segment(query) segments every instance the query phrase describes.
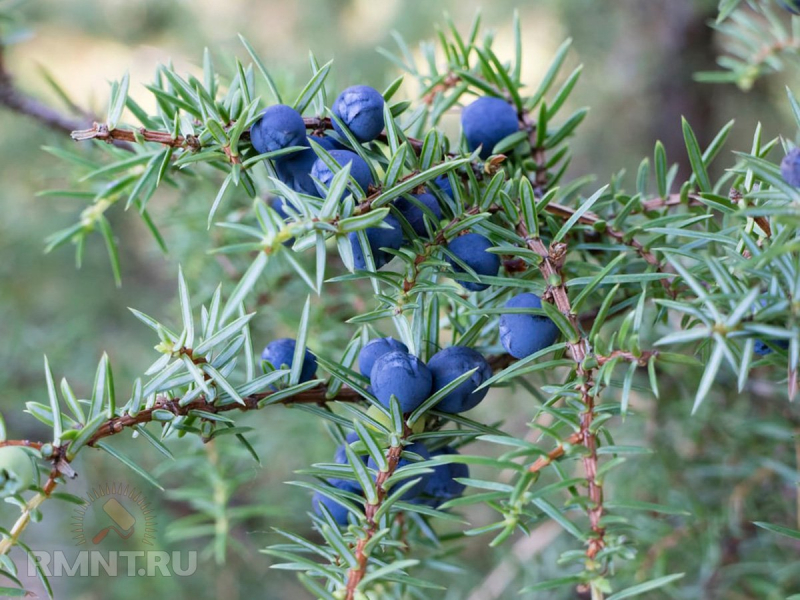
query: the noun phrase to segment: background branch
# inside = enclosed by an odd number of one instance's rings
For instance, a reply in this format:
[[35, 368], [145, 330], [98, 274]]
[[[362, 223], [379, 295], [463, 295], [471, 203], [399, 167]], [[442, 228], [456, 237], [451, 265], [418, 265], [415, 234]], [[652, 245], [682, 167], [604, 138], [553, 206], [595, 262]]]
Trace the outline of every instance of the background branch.
[[74, 130], [84, 128], [87, 124], [87, 119], [68, 116], [50, 107], [33, 97], [22, 92], [15, 86], [13, 78], [7, 69], [5, 46], [0, 42], [0, 104], [13, 111], [30, 117], [36, 120], [46, 127], [69, 134]]

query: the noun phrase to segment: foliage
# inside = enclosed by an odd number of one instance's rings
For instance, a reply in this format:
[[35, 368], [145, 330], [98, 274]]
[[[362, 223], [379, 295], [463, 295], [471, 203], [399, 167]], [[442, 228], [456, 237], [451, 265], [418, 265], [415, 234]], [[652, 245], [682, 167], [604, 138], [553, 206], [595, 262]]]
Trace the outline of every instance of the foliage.
[[745, 90], [750, 89], [758, 78], [767, 74], [780, 72], [790, 67], [796, 67], [800, 50], [800, 25], [795, 18], [787, 25], [784, 17], [787, 7], [793, 4], [792, 0], [771, 2], [758, 2], [751, 0], [720, 0], [720, 12], [714, 28], [722, 34], [725, 53], [717, 59], [722, 71], [716, 72], [698, 73], [697, 80], [714, 83], [735, 83]]
[[[715, 177], [733, 121], [702, 146], [688, 121], [681, 124], [692, 174], [683, 182], [660, 141], [638, 167], [634, 189], [625, 190], [621, 172], [599, 187], [591, 177], [569, 178], [570, 141], [588, 112], [569, 105], [582, 68], [565, 69], [571, 42], [563, 43], [542, 81], [530, 88], [521, 79], [522, 35], [515, 19], [513, 57], [500, 57], [478, 18], [465, 34], [448, 21], [434, 44], [423, 44], [419, 59], [398, 36], [398, 52], [382, 52], [403, 74], [384, 89], [386, 129], [377, 141], [360, 145], [340, 122], [344, 137], [332, 132], [330, 65], [310, 56], [311, 77], [294, 99], [278, 87], [251, 44], [242, 38], [247, 59], [222, 72], [205, 52], [202, 77], [184, 76], [169, 65], [159, 66], [149, 87], [156, 109], [151, 114], [129, 96], [129, 76], [113, 84], [105, 122], [72, 134], [92, 146], [47, 149], [71, 164], [75, 186], [44, 193], [86, 201], [75, 224], [50, 236], [48, 251], [73, 243], [80, 263], [89, 235], [101, 234], [118, 284], [122, 283], [122, 263], [109, 213], [122, 210], [143, 221], [165, 253], [168, 248], [149, 209], [166, 187], [187, 198], [201, 182], [212, 182], [218, 191], [208, 202], [207, 226], [238, 277], [198, 303], [183, 273], [178, 273], [179, 327], [133, 310], [153, 335], [157, 356], [130, 391], [119, 396], [107, 356], [98, 365], [90, 398], [78, 399], [66, 379], [57, 383], [45, 358], [48, 400], [26, 404], [27, 412], [52, 429], [52, 440], [26, 444], [51, 471], [43, 483], [12, 497], [22, 514], [0, 543], [4, 574], [15, 581], [15, 568], [8, 555], [29, 522], [39, 520], [39, 505], [74, 473], [68, 463], [87, 447], [101, 448], [157, 486], [160, 479], [114, 448], [111, 436], [130, 428], [175, 462], [170, 467], [199, 473], [194, 481], [168, 492], [192, 500], [199, 515], [171, 524], [174, 539], [211, 538], [208, 554], [225, 561], [230, 523], [264, 513], [261, 506], [230, 506], [231, 496], [242, 483], [218, 453], [261, 460], [248, 439], [247, 412], [287, 403], [326, 423], [337, 442], [352, 428], [359, 436], [345, 465], [321, 462], [304, 469], [295, 484], [330, 497], [353, 514], [353, 524], [341, 529], [327, 512], [311, 517], [317, 534], [313, 540], [281, 529], [282, 542], [265, 549], [279, 569], [297, 571], [302, 585], [319, 598], [439, 597], [441, 573], [460, 538], [482, 536], [495, 548], [553, 521], [572, 538], [557, 558], [558, 576], [526, 586], [522, 594], [561, 588], [612, 600], [659, 590], [689, 598], [684, 573], [665, 572], [649, 558], [664, 517], [677, 531], [691, 529], [690, 510], [645, 497], [606, 497], [605, 481], [651, 450], [647, 444], [618, 443], [646, 398], [656, 398], [685, 373], [698, 374], [699, 383], [682, 410], [692, 424], [704, 402], [715, 402], [715, 385], [733, 376], [741, 392], [757, 379], [778, 382], [795, 398], [800, 357], [800, 248], [798, 234], [800, 191], [784, 182], [775, 158], [793, 143], [764, 137], [759, 125], [750, 148], [733, 154], [721, 176]], [[389, 328], [424, 361], [446, 344], [472, 346], [488, 357], [496, 372], [484, 386], [514, 388], [529, 401], [530, 436], [519, 438], [505, 430], [502, 417], [486, 422], [436, 411], [436, 404], [460, 379], [407, 415], [378, 403], [353, 367], [359, 350], [374, 333]], [[325, 131], [366, 160], [377, 184], [365, 190], [317, 144], [312, 149], [336, 174], [322, 198], [299, 193], [279, 179], [274, 161], [297, 148], [256, 155], [248, 134], [265, 103], [289, 103], [306, 116], [308, 131]], [[257, 360], [249, 324], [256, 314], [270, 309], [256, 300], [287, 270], [306, 284], [310, 295], [297, 315], [297, 352], [291, 370]], [[515, 107], [523, 127], [496, 145], [487, 161], [441, 132], [442, 117], [480, 95], [503, 97]], [[349, 284], [370, 298], [348, 320], [353, 335], [342, 349], [312, 349], [325, 376], [299, 384], [314, 298]], [[550, 317], [562, 333], [559, 342], [517, 362], [504, 355], [496, 331], [505, 300], [524, 290], [543, 297], [542, 309], [526, 312]], [[476, 467], [466, 495], [434, 509], [386, 492], [412, 483], [428, 469], [451, 461]], [[453, 270], [446, 243], [465, 230], [482, 234], [504, 261], [502, 275], [486, 276]], [[401, 222], [406, 240], [389, 269], [377, 270], [364, 232], [391, 214]], [[440, 222], [426, 213], [427, 236], [417, 234], [391, 202], [424, 186], [435, 193], [445, 216]], [[462, 453], [397, 468], [404, 446], [420, 440], [431, 448], [455, 445]], [[732, 64], [723, 79], [746, 86], [765, 69], [783, 66], [767, 60]], [[184, 435], [201, 438], [207, 452], [174, 458], [168, 442]], [[465, 526], [458, 511], [479, 504], [494, 514], [490, 525]], [[357, 232], [369, 268], [354, 271], [349, 235]], [[794, 573], [769, 587], [768, 577], [756, 581], [772, 595], [800, 585]], [[325, 484], [332, 477], [358, 481], [366, 498]], [[766, 532], [796, 540], [800, 533], [784, 524], [756, 522]], [[745, 25], [743, 9], [724, 1], [722, 18]], [[264, 197], [283, 197], [292, 212], [285, 221]], [[466, 294], [457, 281], [490, 283], [485, 292]], [[419, 88], [416, 102], [396, 99], [412, 80]], [[784, 40], [772, 8], [756, 6]], [[354, 453], [369, 454], [380, 471], [371, 474]], [[787, 97], [800, 127], [800, 106], [790, 90]], [[446, 176], [452, 197], [434, 181]], [[753, 354], [759, 341], [773, 352]], [[742, 437], [761, 435], [754, 424]]]

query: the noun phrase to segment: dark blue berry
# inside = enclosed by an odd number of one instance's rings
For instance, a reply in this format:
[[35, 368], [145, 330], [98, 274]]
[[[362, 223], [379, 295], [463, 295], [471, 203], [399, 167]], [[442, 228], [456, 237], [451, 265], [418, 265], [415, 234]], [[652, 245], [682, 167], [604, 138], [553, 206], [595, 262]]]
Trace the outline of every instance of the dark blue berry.
[[385, 354], [376, 360], [371, 371], [370, 379], [374, 395], [384, 407], [390, 407], [390, 400], [392, 395], [396, 396], [399, 401], [402, 412], [408, 413], [414, 410], [430, 396], [432, 387], [432, 374], [425, 364], [418, 358], [403, 351], [393, 351]]
[[[400, 197], [393, 203], [403, 215], [417, 235], [422, 236], [426, 236], [427, 232], [424, 220], [425, 214], [422, 209], [413, 202], [405, 197]], [[438, 201], [435, 196], [429, 193], [418, 194], [412, 196], [430, 210], [436, 217], [437, 221], [442, 219], [442, 212]]]
[[[433, 471], [422, 492], [427, 504], [435, 507], [447, 501], [461, 496], [467, 486], [455, 480], [456, 478], [469, 478], [469, 470], [467, 465], [462, 463], [450, 463], [433, 467]], [[432, 458], [443, 455], [458, 455], [458, 451], [448, 446], [431, 453]]]
[[[383, 223], [390, 225], [392, 229], [375, 227], [365, 229], [376, 269], [381, 267], [391, 260], [392, 255], [379, 249], [382, 248], [389, 248], [397, 250], [401, 247], [403, 240], [403, 233], [399, 222], [391, 215], [387, 215]], [[351, 244], [355, 269], [363, 270], [367, 268], [366, 261], [362, 247], [356, 232], [347, 234]]]
[[781, 163], [780, 168], [783, 179], [790, 185], [796, 187], [800, 187], [800, 148], [795, 147], [786, 154]]
[[[342, 167], [350, 163], [350, 175], [358, 184], [365, 193], [369, 187], [373, 182], [372, 175], [366, 162], [357, 154], [348, 150], [331, 150], [328, 154]], [[325, 194], [325, 188], [329, 187], [334, 175], [334, 174], [322, 160], [318, 158], [313, 164], [311, 171], [311, 175], [318, 180], [323, 187], [318, 187], [319, 193]]]
[[[316, 197], [320, 197], [319, 191], [311, 176], [312, 169], [318, 157], [312, 149], [308, 149], [289, 155], [283, 160], [276, 162], [276, 171], [279, 179], [296, 192]], [[310, 137], [327, 151], [339, 148], [338, 144], [331, 137]]]
[[[353, 443], [359, 440], [357, 433], [353, 431], [348, 433], [344, 443], [338, 446], [334, 454], [334, 462], [338, 464], [345, 465], [349, 464], [346, 451], [345, 446]], [[334, 487], [358, 494], [362, 493], [361, 486], [356, 481], [348, 479], [330, 478], [327, 482]], [[366, 465], [367, 457], [362, 455], [361, 459]]]
[[[271, 363], [275, 369], [286, 368], [291, 368], [293, 360], [296, 343], [295, 339], [283, 338], [270, 342], [264, 349], [261, 356], [262, 359]], [[317, 369], [317, 362], [315, 356], [306, 348], [300, 378], [300, 382], [305, 382], [313, 379]]]
[[376, 360], [385, 354], [394, 351], [408, 352], [408, 347], [403, 343], [391, 337], [372, 339], [362, 348], [359, 354], [358, 361], [360, 373], [366, 377], [370, 377], [373, 366]]
[[324, 505], [326, 509], [330, 512], [335, 522], [341, 526], [344, 526], [348, 524], [348, 515], [351, 513], [346, 508], [337, 502], [319, 492], [315, 492], [312, 499], [312, 505], [315, 512], [319, 517], [323, 515], [320, 505]]
[[[384, 127], [384, 98], [377, 90], [368, 86], [358, 85], [346, 89], [338, 97], [334, 103], [332, 109], [334, 113], [346, 126], [357, 140], [362, 143], [371, 141], [378, 137]], [[334, 120], [334, 129], [343, 136], [344, 134], [338, 124]]]
[[[521, 359], [531, 355], [555, 343], [559, 336], [559, 331], [556, 325], [548, 317], [530, 314], [512, 314], [502, 314], [499, 324], [500, 341], [507, 352], [516, 358]], [[533, 293], [522, 293], [512, 298], [504, 304], [506, 308], [531, 308], [538, 309], [542, 307], [541, 299]]]
[[[760, 356], [765, 356], [770, 354], [774, 351], [769, 345], [760, 339], [756, 339], [754, 346], [754, 353]], [[770, 340], [771, 344], [785, 350], [789, 348], [789, 342], [786, 340]]]
[[[305, 124], [301, 115], [294, 109], [285, 105], [273, 105], [264, 110], [259, 120], [255, 122], [251, 129], [251, 142], [256, 151], [260, 154], [272, 152], [294, 146], [308, 146]], [[280, 158], [284, 160], [292, 156], [290, 154]]]
[[453, 197], [453, 192], [451, 183], [449, 178], [447, 174], [441, 175], [434, 179], [434, 184], [438, 187], [441, 192], [452, 199]]
[[492, 369], [484, 357], [479, 353], [471, 348], [460, 346], [452, 346], [435, 354], [428, 362], [428, 367], [433, 377], [433, 384], [432, 393], [437, 392], [465, 373], [475, 368], [479, 369], [441, 400], [436, 406], [436, 410], [453, 414], [467, 411], [478, 405], [485, 397], [488, 392], [488, 387], [476, 392], [475, 390], [492, 376]]
[[519, 130], [519, 121], [515, 109], [503, 99], [488, 96], [480, 98], [463, 109], [461, 117], [462, 130], [467, 141], [468, 148], [473, 151], [481, 146], [480, 157], [485, 159], [491, 156], [494, 146], [503, 139]]
[[[495, 276], [499, 273], [500, 261], [498, 256], [487, 251], [493, 244], [486, 238], [478, 234], [471, 233], [453, 239], [448, 245], [448, 250], [469, 267], [478, 275]], [[475, 282], [461, 281], [461, 285], [469, 291], [479, 291], [487, 289], [490, 285]], [[448, 256], [447, 258], [456, 273], [463, 273], [464, 269]]]

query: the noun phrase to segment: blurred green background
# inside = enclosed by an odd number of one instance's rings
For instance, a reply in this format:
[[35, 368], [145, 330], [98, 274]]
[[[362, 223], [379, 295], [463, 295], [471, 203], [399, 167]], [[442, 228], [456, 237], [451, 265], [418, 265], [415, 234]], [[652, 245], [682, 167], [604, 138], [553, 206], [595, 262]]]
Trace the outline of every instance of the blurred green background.
[[[510, 56], [512, 12], [518, 8], [524, 29], [526, 79], [535, 86], [558, 45], [567, 37], [575, 38], [570, 63], [586, 65], [571, 103], [592, 108], [576, 139], [570, 179], [594, 172], [600, 185], [624, 167], [630, 182], [642, 157], [651, 155], [656, 138], [665, 142], [671, 161], [684, 161], [679, 116], [686, 115], [704, 145], [729, 118], [738, 120], [727, 149], [748, 149], [755, 124], [762, 120], [767, 138], [792, 131], [779, 77], [759, 82], [747, 96], [735, 88], [700, 85], [691, 79], [695, 71], [714, 67], [715, 40], [707, 25], [717, 2], [682, 0], [549, 1], [399, 0], [218, 1], [34, 0], [22, 6], [29, 32], [7, 48], [6, 64], [21, 88], [61, 107], [39, 71], [44, 66], [82, 108], [103, 115], [110, 82], [130, 70], [132, 95], [139, 98], [157, 63], [171, 60], [178, 68], [195, 69], [208, 46], [219, 66], [244, 53], [236, 34], [241, 32], [253, 42], [283, 89], [295, 91], [308, 77], [307, 51], [336, 60], [331, 89], [364, 82], [380, 87], [398, 76], [394, 67], [373, 48], [395, 48], [390, 32], [397, 30], [413, 47], [432, 37], [444, 10], [465, 30], [480, 7], [485, 25], [497, 31], [495, 48], [500, 56]], [[67, 247], [45, 256], [43, 237], [74, 222], [82, 207], [71, 199], [36, 198], [37, 191], [69, 185], [68, 170], [41, 147], [72, 143], [27, 118], [0, 111], [0, 340], [0, 405], [12, 437], [39, 439], [45, 430], [22, 411], [27, 400], [47, 401], [41, 359], [46, 352], [57, 376], [67, 375], [79, 395], [87, 394], [100, 353], [110, 353], [120, 396], [155, 357], [155, 338], [126, 310], [129, 305], [168, 322], [175, 317], [177, 263], [181, 262], [200, 293], [226, 277], [226, 266], [205, 253], [215, 242], [204, 231], [207, 211], [215, 192], [209, 185], [184, 198], [163, 193], [150, 202], [172, 253], [165, 259], [138, 218], [115, 210], [113, 221], [123, 260], [123, 287], [115, 289], [101, 238], [92, 238], [80, 271]], [[773, 598], [774, 589], [759, 588], [761, 579], [786, 566], [786, 551], [742, 525], [753, 520], [779, 520], [793, 503], [790, 477], [770, 474], [739, 488], [767, 460], [794, 465], [786, 443], [792, 426], [784, 411], [785, 395], [765, 380], [738, 396], [734, 382], [721, 384], [695, 420], [688, 421], [693, 381], [679, 370], [663, 387], [661, 402], [639, 397], [636, 414], [627, 419], [623, 438], [659, 448], [656, 455], [633, 459], [622, 479], [613, 481], [607, 493], [680, 506], [697, 513], [696, 518], [665, 517], [661, 523], [641, 524], [646, 545], [630, 576], [640, 567], [664, 573], [689, 570], [680, 598]], [[229, 443], [221, 443], [221, 467], [244, 478], [231, 503], [267, 506], [231, 529], [235, 542], [223, 567], [204, 556], [197, 574], [184, 578], [53, 578], [57, 597], [82, 599], [159, 597], [196, 598], [307, 598], [292, 574], [268, 569], [271, 561], [257, 550], [277, 541], [271, 526], [313, 535], [307, 528], [308, 492], [281, 483], [294, 478], [293, 470], [327, 458], [335, 445], [318, 420], [299, 410], [276, 408], [239, 419], [256, 428], [250, 437], [264, 460], [261, 469]], [[571, 541], [547, 528], [529, 541], [490, 551], [484, 538], [471, 539], [453, 561], [459, 570], [426, 575], [447, 584], [446, 598], [515, 598], [520, 586], [559, 573], [553, 557]], [[80, 476], [67, 487], [76, 495], [115, 481], [139, 487], [156, 508], [160, 548], [204, 550], [207, 540], [175, 541], [165, 537], [170, 522], [193, 513], [189, 501], [164, 494], [103, 453], [87, 452], [75, 466]], [[306, 291], [301, 284], [277, 281], [253, 331], [258, 345], [293, 332]], [[316, 301], [311, 346], [333, 356], [353, 330], [338, 325], [361, 299], [345, 292]], [[44, 508], [45, 523], [30, 528], [25, 540], [36, 549], [73, 551], [70, 505], [51, 502]], [[506, 428], [523, 436], [531, 413], [526, 396], [499, 389], [476, 412], [475, 418], [507, 419]], [[143, 441], [114, 441], [149, 469], [159, 473], [164, 458]], [[215, 476], [172, 470], [161, 475], [166, 488]], [[791, 570], [773, 575], [781, 591], [799, 583]], [[178, 457], [200, 451], [196, 442], [184, 441], [174, 447]], [[477, 510], [467, 514], [474, 526], [490, 522], [491, 514]], [[26, 586], [43, 593], [36, 580], [24, 576]], [[412, 97], [417, 91], [411, 81], [403, 91]], [[517, 571], [520, 585], [505, 586]], [[759, 430], [750, 425], [755, 414], [762, 421]], [[541, 598], [573, 598], [570, 592]]]

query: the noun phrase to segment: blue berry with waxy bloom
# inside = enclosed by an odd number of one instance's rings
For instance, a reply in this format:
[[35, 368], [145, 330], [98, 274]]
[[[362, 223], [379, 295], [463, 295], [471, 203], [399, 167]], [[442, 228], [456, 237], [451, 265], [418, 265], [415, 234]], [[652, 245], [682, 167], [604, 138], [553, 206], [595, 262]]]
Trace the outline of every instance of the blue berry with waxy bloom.
[[[293, 360], [296, 344], [296, 340], [289, 338], [282, 338], [270, 342], [264, 349], [262, 353], [261, 358], [271, 363], [275, 369], [286, 368], [291, 368]], [[304, 382], [309, 381], [314, 378], [317, 368], [317, 361], [314, 355], [306, 348], [299, 382]]]
[[[320, 193], [315, 183], [311, 177], [311, 171], [318, 157], [313, 149], [309, 148], [290, 155], [275, 163], [277, 175], [280, 180], [296, 192], [320, 198]], [[337, 143], [330, 137], [308, 137], [329, 152], [339, 147]]]
[[466, 139], [469, 150], [474, 151], [480, 146], [480, 157], [485, 159], [491, 156], [494, 146], [504, 138], [518, 131], [520, 126], [518, 116], [514, 108], [503, 99], [486, 96], [478, 99], [463, 109], [461, 117], [462, 130]]
[[[410, 481], [419, 478], [419, 481], [415, 484], [400, 497], [401, 500], [411, 500], [417, 497], [425, 487], [432, 473], [425, 473], [397, 481], [390, 490], [389, 495], [393, 494], [401, 487]], [[429, 450], [422, 444], [418, 442], [405, 446], [403, 451], [417, 454], [425, 460], [429, 460], [431, 456]], [[397, 465], [397, 470], [408, 465], [415, 464], [416, 462], [402, 455]], [[376, 463], [370, 457], [367, 462], [368, 467], [376, 471], [378, 470]]]
[[795, 187], [800, 187], [800, 148], [795, 147], [787, 153], [781, 162], [780, 168], [782, 177], [786, 183]]
[[442, 175], [434, 179], [434, 182], [441, 192], [452, 199], [453, 197], [453, 192], [451, 183], [447, 174]]
[[[279, 104], [268, 107], [263, 111], [261, 117], [254, 124], [251, 129], [251, 142], [256, 151], [260, 154], [276, 151], [294, 146], [308, 146], [305, 124], [301, 115], [291, 107]], [[279, 158], [279, 160], [285, 160], [293, 155], [289, 154]]]
[[384, 407], [390, 407], [392, 395], [396, 396], [399, 402], [403, 413], [408, 413], [416, 409], [430, 396], [432, 387], [432, 375], [429, 369], [419, 358], [402, 351], [393, 351], [383, 355], [375, 361], [370, 375], [371, 385], [375, 396]]
[[385, 354], [394, 351], [408, 352], [408, 347], [402, 342], [391, 337], [384, 337], [371, 340], [361, 349], [358, 358], [359, 369], [361, 374], [370, 377], [373, 366], [376, 360]]
[[[357, 154], [348, 150], [331, 150], [328, 154], [342, 167], [350, 163], [350, 175], [358, 184], [365, 193], [368, 188], [373, 182], [372, 175], [366, 162]], [[313, 164], [311, 171], [311, 175], [319, 181], [324, 187], [324, 188], [318, 186], [319, 193], [324, 194], [325, 188], [329, 187], [335, 175], [325, 163], [325, 162], [318, 158]]]
[[[500, 258], [496, 255], [486, 251], [494, 245], [486, 238], [476, 233], [470, 233], [453, 239], [447, 246], [448, 250], [469, 267], [478, 275], [496, 276], [500, 268]], [[487, 289], [490, 285], [476, 282], [460, 281], [461, 285], [469, 291], [481, 291]], [[446, 257], [457, 273], [466, 272], [450, 257]]]
[[[760, 356], [766, 356], [770, 354], [775, 350], [769, 345], [785, 350], [789, 348], [789, 341], [784, 339], [771, 339], [766, 342], [760, 339], [756, 339], [754, 345], [753, 352]], [[761, 307], [765, 309], [768, 305], [768, 302], [767, 298], [761, 298], [759, 302]]]
[[[469, 469], [467, 465], [462, 463], [449, 463], [433, 467], [433, 472], [430, 476], [422, 492], [426, 504], [435, 507], [445, 502], [461, 496], [467, 487], [455, 479], [460, 478], [469, 478]], [[431, 458], [444, 455], [459, 455], [457, 451], [449, 446], [431, 453]]]
[[[344, 446], [354, 443], [360, 439], [355, 431], [347, 433], [345, 442], [338, 446], [334, 454], [334, 462], [338, 464], [345, 465], [349, 464], [346, 451]], [[359, 494], [362, 493], [361, 487], [356, 481], [348, 479], [332, 478], [328, 479], [329, 484], [337, 488]], [[361, 460], [366, 464], [367, 460], [367, 456], [360, 456]]]
[[[757, 338], [754, 345], [754, 353], [760, 356], [766, 356], [772, 353], [773, 349], [763, 341]], [[770, 340], [771, 344], [785, 350], [789, 348], [789, 342], [786, 340]]]
[[492, 370], [490, 365], [480, 353], [471, 348], [460, 346], [451, 346], [435, 354], [428, 362], [428, 367], [433, 377], [433, 383], [432, 394], [437, 392], [465, 373], [473, 369], [478, 369], [465, 381], [460, 384], [439, 402], [435, 408], [440, 411], [454, 414], [467, 411], [478, 405], [485, 397], [488, 392], [488, 387], [476, 392], [479, 387], [492, 376]]
[[[427, 236], [427, 230], [424, 221], [425, 214], [421, 208], [405, 197], [401, 197], [394, 201], [394, 204], [411, 226], [417, 235], [422, 236]], [[428, 208], [435, 216], [437, 221], [442, 219], [442, 212], [438, 201], [434, 195], [429, 193], [411, 195], [418, 201]]]
[[[559, 336], [559, 330], [552, 320], [545, 316], [530, 314], [511, 313], [502, 315], [499, 322], [499, 331], [501, 344], [511, 356], [521, 359], [531, 355], [555, 343]], [[512, 298], [505, 303], [505, 308], [529, 308], [538, 309], [542, 307], [541, 299], [533, 293], [522, 293]]]
[[[345, 89], [337, 98], [332, 107], [333, 112], [345, 125], [359, 142], [363, 143], [371, 141], [378, 137], [384, 128], [384, 106], [385, 102], [383, 97], [376, 89], [363, 85], [357, 85]], [[333, 127], [339, 134], [344, 135], [338, 124], [334, 120]]]
[[348, 516], [350, 512], [344, 506], [319, 492], [315, 492], [312, 499], [312, 505], [315, 512], [318, 516], [322, 517], [323, 515], [320, 505], [324, 505], [326, 509], [330, 512], [334, 520], [338, 525], [343, 526], [348, 525]]
[[[373, 227], [365, 230], [376, 269], [382, 267], [391, 260], [392, 255], [379, 249], [382, 248], [389, 248], [397, 250], [401, 247], [403, 240], [403, 234], [401, 226], [397, 219], [391, 215], [387, 215], [383, 222], [391, 226], [391, 229], [387, 228]], [[351, 243], [355, 269], [363, 270], [367, 268], [365, 255], [356, 232], [351, 232], [347, 235]]]
[[[276, 211], [280, 217], [284, 220], [288, 220], [291, 216], [287, 208], [287, 201], [281, 197], [276, 197], [270, 205], [272, 209]], [[296, 212], [296, 210], [293, 206], [290, 208]]]

